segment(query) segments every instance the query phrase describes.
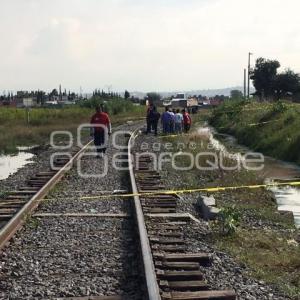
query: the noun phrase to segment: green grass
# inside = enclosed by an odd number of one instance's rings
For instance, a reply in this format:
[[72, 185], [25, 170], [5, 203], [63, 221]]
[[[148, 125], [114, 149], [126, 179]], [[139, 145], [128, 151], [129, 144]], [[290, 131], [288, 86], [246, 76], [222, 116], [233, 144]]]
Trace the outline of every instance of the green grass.
[[26, 219], [27, 226], [31, 229], [35, 230], [39, 227], [41, 223], [40, 219], [39, 219], [31, 216]]
[[259, 230], [241, 229], [234, 235], [225, 237], [218, 234], [213, 235], [214, 241], [221, 250], [228, 252], [234, 257], [251, 268], [252, 276], [265, 281], [277, 285], [283, 293], [295, 299], [299, 299], [300, 287], [300, 248], [295, 241], [296, 235], [294, 232], [282, 232], [268, 231], [263, 229]]
[[300, 164], [300, 105], [279, 102], [277, 103], [264, 103], [240, 101], [228, 101], [214, 110], [210, 119], [210, 123], [220, 132], [234, 134], [237, 138], [239, 143], [244, 144], [248, 146], [255, 151], [259, 151], [276, 158], [293, 162]]
[[[277, 206], [270, 191], [263, 188], [257, 189], [244, 189], [223, 191], [206, 194], [215, 196], [218, 208], [233, 207], [240, 217], [240, 226], [235, 234], [227, 235], [221, 234], [220, 229], [215, 222], [211, 222], [211, 231], [206, 237], [206, 241], [210, 243], [215, 247], [230, 254], [235, 260], [246, 265], [250, 271], [248, 275], [274, 285], [288, 296], [296, 300], [300, 292], [300, 246], [296, 242], [299, 231], [295, 229], [293, 215], [285, 213], [278, 212]], [[174, 183], [177, 189], [207, 187], [251, 185], [263, 183], [263, 178], [254, 172], [243, 170], [227, 171], [222, 174], [220, 171], [200, 171], [196, 169], [186, 172], [178, 172], [169, 167], [166, 174], [167, 178], [175, 178]], [[208, 116], [200, 114], [193, 116], [194, 126], [190, 134], [173, 137], [161, 137], [163, 142], [169, 142], [175, 145], [180, 141], [187, 145], [192, 142], [196, 143], [196, 151], [206, 151], [207, 138], [196, 132], [197, 125], [202, 124]], [[268, 105], [264, 109], [272, 112], [272, 105]], [[248, 116], [248, 122], [253, 122], [252, 116]], [[228, 124], [232, 124], [232, 120], [228, 118]], [[262, 116], [267, 112], [259, 112]], [[240, 109], [245, 109], [243, 104]], [[182, 159], [183, 165], [186, 160]]]
[[[77, 105], [75, 106], [60, 108], [34, 108], [30, 110], [30, 123], [27, 124], [26, 110], [13, 108], [0, 107], [0, 153], [8, 153], [16, 151], [17, 146], [26, 146], [49, 143], [49, 137], [52, 131], [57, 130], [68, 130], [75, 134], [78, 126], [83, 123], [88, 123], [95, 110], [91, 107], [86, 107], [82, 105]], [[132, 119], [142, 118], [145, 114], [145, 107], [135, 106], [131, 102], [123, 100], [111, 100], [105, 104], [106, 110], [109, 112], [113, 125], [117, 125]]]

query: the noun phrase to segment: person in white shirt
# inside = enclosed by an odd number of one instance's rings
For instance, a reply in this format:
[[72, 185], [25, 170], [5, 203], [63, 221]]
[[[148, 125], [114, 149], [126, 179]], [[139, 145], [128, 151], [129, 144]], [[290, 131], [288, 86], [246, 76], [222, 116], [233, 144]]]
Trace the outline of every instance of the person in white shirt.
[[177, 109], [175, 116], [175, 133], [178, 134], [182, 133], [183, 123], [183, 115], [181, 114], [179, 109]]

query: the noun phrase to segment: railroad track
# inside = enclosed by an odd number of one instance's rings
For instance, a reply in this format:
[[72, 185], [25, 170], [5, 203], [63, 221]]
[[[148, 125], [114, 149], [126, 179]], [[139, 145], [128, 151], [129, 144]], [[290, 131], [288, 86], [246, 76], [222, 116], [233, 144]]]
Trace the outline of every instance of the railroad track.
[[0, 251], [5, 246], [10, 239], [24, 223], [27, 217], [30, 216], [37, 207], [41, 201], [49, 192], [63, 177], [72, 166], [78, 158], [87, 148], [91, 143], [91, 141], [78, 151], [73, 151], [71, 159], [68, 155], [60, 155], [53, 161], [53, 165], [46, 171], [37, 173], [26, 181], [26, 185], [20, 187], [15, 191], [10, 191], [5, 198], [0, 200]]
[[[223, 299], [227, 300], [236, 299], [234, 291], [215, 291], [210, 289], [207, 283], [203, 280], [203, 276], [199, 269], [200, 265], [208, 266], [210, 261], [210, 255], [206, 253], [187, 253], [183, 233], [183, 228], [187, 222], [187, 218], [177, 217], [176, 208], [178, 197], [174, 195], [159, 194], [151, 196], [143, 196], [143, 193], [156, 192], [164, 189], [160, 174], [152, 168], [151, 157], [143, 156], [134, 162], [131, 155], [133, 142], [137, 135], [137, 130], [129, 138], [128, 148], [129, 168], [132, 190], [134, 194], [134, 212], [139, 234], [143, 264], [147, 288], [148, 300], [158, 300], [175, 299], [179, 300], [200, 299]], [[9, 193], [6, 198], [0, 202], [0, 221], [2, 225], [0, 232], [0, 251], [24, 223], [27, 217], [32, 214], [42, 200], [49, 192], [62, 178], [91, 143], [89, 143], [69, 158], [57, 158], [54, 164], [55, 169], [51, 168], [47, 171], [38, 173], [27, 181], [27, 185]], [[100, 297], [93, 299], [109, 299]], [[112, 299], [122, 299], [118, 297]]]
[[[200, 265], [209, 267], [210, 259], [209, 253], [187, 253], [183, 233], [183, 228], [186, 224], [187, 220], [177, 217], [176, 212], [176, 208], [178, 197], [175, 195], [157, 194], [165, 188], [161, 179], [160, 173], [152, 169], [151, 158], [149, 155], [139, 156], [138, 161], [133, 161], [132, 150], [133, 142], [137, 135], [133, 134], [130, 139], [128, 148], [129, 166], [132, 190], [135, 195], [134, 200], [136, 217], [139, 233], [148, 294], [149, 300], [168, 300], [166, 299], [189, 300], [218, 299], [231, 300], [236, 299], [236, 295], [234, 291], [228, 290], [219, 291], [210, 289], [209, 285], [203, 280], [203, 275], [200, 270]], [[155, 195], [148, 194], [155, 191]], [[144, 197], [143, 193], [148, 193]]]
[[[114, 199], [110, 199], [93, 201], [86, 211], [85, 206], [89, 200], [80, 200], [72, 191], [73, 187], [82, 193], [89, 191], [92, 186], [98, 183], [99, 189], [103, 188], [106, 179], [92, 180], [82, 177], [74, 169], [71, 174], [62, 184], [71, 184], [67, 195], [74, 197], [74, 202], [70, 212], [64, 209], [63, 201], [50, 200], [36, 213], [37, 208], [51, 189], [57, 184], [70, 169], [83, 152], [87, 151], [87, 157], [92, 156], [88, 148], [90, 142], [77, 152], [72, 154], [72, 158], [60, 157], [54, 163], [55, 167], [39, 173], [28, 179], [23, 189], [18, 189], [17, 197], [11, 198], [14, 193], [8, 194], [6, 199], [0, 201], [0, 203], [9, 203], [23, 200], [10, 215], [0, 231], [1, 245], [1, 251], [0, 288], [0, 297], [11, 297], [15, 299], [35, 299], [102, 300], [145, 299], [140, 295], [144, 294], [143, 283], [140, 276], [138, 248], [136, 244], [137, 237], [129, 213], [115, 213], [115, 206], [110, 213], [105, 213], [110, 206], [101, 202], [119, 201], [118, 196], [111, 195]], [[94, 173], [102, 164], [104, 160], [83, 157], [82, 163], [83, 173], [89, 165]], [[123, 174], [115, 175], [112, 167], [108, 172], [108, 178], [114, 180], [108, 187], [112, 192], [115, 183], [118, 188], [123, 178]], [[7, 243], [26, 222], [26, 226], [11, 243]], [[114, 153], [119, 154], [120, 150], [108, 150], [107, 159], [112, 158]], [[76, 183], [81, 178], [87, 185], [87, 189]], [[126, 139], [122, 135], [119, 141], [126, 147]], [[61, 196], [59, 189], [54, 193], [52, 198]], [[35, 263], [40, 267], [35, 269]], [[123, 209], [128, 210], [127, 204]], [[33, 191], [27, 195], [28, 190]], [[67, 191], [69, 186], [64, 186]], [[27, 218], [32, 215], [32, 220]]]

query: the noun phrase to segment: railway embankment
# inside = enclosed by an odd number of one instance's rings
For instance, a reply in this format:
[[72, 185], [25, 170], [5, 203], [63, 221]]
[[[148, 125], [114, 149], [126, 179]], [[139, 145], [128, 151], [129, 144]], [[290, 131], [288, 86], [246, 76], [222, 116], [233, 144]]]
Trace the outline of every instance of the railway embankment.
[[[262, 173], [243, 169], [224, 170], [219, 168], [212, 170], [199, 169], [195, 164], [191, 166], [190, 154], [195, 158], [198, 153], [205, 152], [215, 153], [219, 157], [220, 151], [212, 148], [207, 136], [197, 129], [199, 116], [194, 117], [195, 128], [189, 135], [169, 136], [162, 136], [158, 139], [151, 136], [144, 137], [139, 146], [147, 151], [152, 149], [158, 156], [167, 151], [173, 157], [176, 153], [177, 158], [164, 159], [162, 173], [167, 190], [183, 191], [178, 206], [179, 211], [188, 212], [201, 220], [202, 224], [193, 226], [193, 230], [187, 231], [191, 241], [191, 249], [198, 250], [210, 249], [216, 257], [215, 268], [209, 270], [207, 277], [216, 288], [226, 287], [236, 289], [241, 299], [298, 299], [300, 286], [299, 267], [300, 241], [299, 230], [295, 228], [293, 217], [291, 213], [279, 212], [272, 192], [263, 187], [252, 189], [247, 188], [204, 191], [200, 192], [190, 193], [189, 190], [222, 187], [238, 187], [248, 185], [264, 184]], [[199, 201], [199, 196], [211, 196], [215, 198], [217, 206], [221, 211], [221, 216], [216, 220], [206, 222], [202, 218]], [[202, 166], [210, 166], [206, 160], [212, 160], [211, 156], [201, 156], [198, 163]], [[228, 167], [235, 165], [236, 161], [226, 158], [223, 163]], [[177, 169], [187, 167], [187, 171]]]
[[216, 108], [211, 115], [209, 120], [210, 124], [216, 128], [218, 132], [231, 134], [235, 136], [240, 144], [244, 144], [254, 150], [258, 151], [275, 158], [300, 164], [300, 105], [295, 103], [293, 104], [279, 101], [274, 103], [265, 102], [261, 103], [248, 101], [228, 101]]

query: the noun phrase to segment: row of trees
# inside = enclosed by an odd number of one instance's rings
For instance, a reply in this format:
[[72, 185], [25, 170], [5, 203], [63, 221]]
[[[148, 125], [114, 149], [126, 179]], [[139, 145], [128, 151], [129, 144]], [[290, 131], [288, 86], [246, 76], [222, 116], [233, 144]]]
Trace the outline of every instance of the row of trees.
[[291, 97], [295, 100], [300, 94], [300, 75], [289, 69], [288, 69], [283, 72], [279, 73], [278, 72], [280, 65], [279, 61], [275, 60], [271, 60], [263, 58], [258, 58], [254, 69], [250, 77], [256, 90], [255, 94], [262, 100], [279, 100], [280, 98]]
[[103, 90], [97, 89], [96, 88], [93, 92], [92, 96], [94, 97], [97, 96], [95, 97], [100, 97], [104, 99], [110, 99], [121, 98], [121, 95], [119, 93], [115, 92], [106, 92]]

